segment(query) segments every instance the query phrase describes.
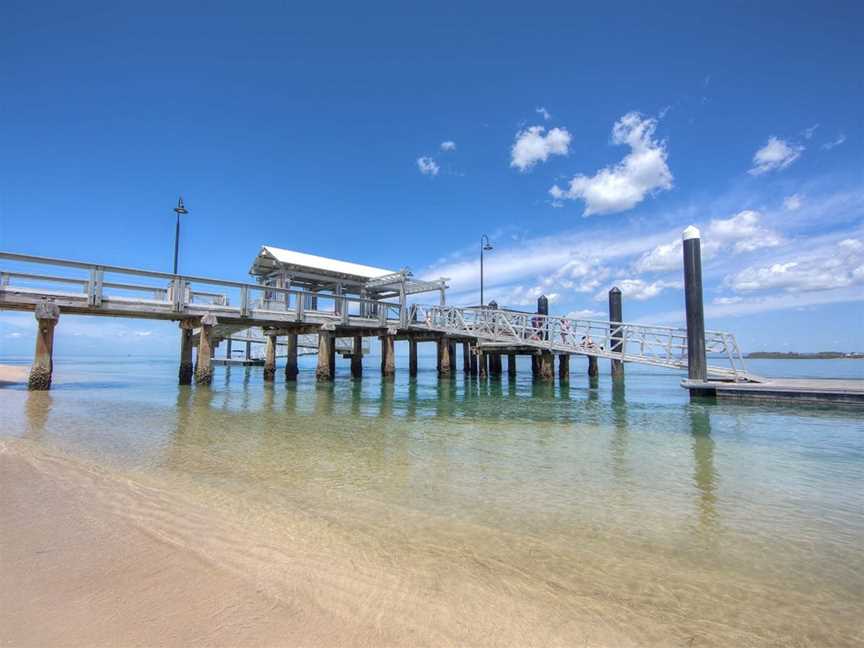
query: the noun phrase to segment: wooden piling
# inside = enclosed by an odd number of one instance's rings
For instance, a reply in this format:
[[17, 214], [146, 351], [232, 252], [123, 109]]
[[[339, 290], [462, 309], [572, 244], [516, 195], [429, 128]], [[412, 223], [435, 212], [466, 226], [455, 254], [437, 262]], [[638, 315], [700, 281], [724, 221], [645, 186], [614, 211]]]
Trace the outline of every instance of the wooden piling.
[[702, 280], [700, 231], [691, 225], [682, 232], [683, 244], [683, 251], [687, 337], [688, 367], [688, 378], [692, 380], [700, 380], [705, 381], [707, 377], [707, 361], [706, 356]]
[[469, 353], [470, 369], [470, 376], [479, 376], [479, 360], [477, 350], [475, 346], [471, 344], [471, 349]]
[[502, 362], [501, 353], [494, 352], [489, 354], [489, 370], [490, 376], [496, 377], [500, 377], [502, 373]]
[[544, 351], [539, 355], [538, 366], [538, 379], [542, 381], [554, 381], [554, 357], [552, 353], [548, 351]]
[[[621, 290], [617, 287], [613, 287], [608, 294], [609, 310], [610, 332], [611, 342], [610, 347], [610, 351], [617, 352], [621, 352], [623, 348], [623, 337], [620, 326], [616, 325], [623, 322], [622, 301], [622, 295]], [[624, 366], [622, 360], [611, 359], [611, 371], [612, 377], [616, 379], [624, 376]]]
[[232, 339], [229, 337], [226, 341], [226, 359], [230, 360], [232, 357]]
[[286, 356], [285, 377], [286, 381], [296, 381], [299, 373], [298, 364], [298, 344], [297, 333], [286, 335]]
[[316, 380], [319, 382], [330, 382], [333, 378], [333, 374], [331, 370], [331, 361], [332, 357], [331, 350], [334, 345], [334, 340], [333, 333], [328, 330], [319, 329], [318, 334], [318, 348], [316, 372]]
[[212, 363], [212, 346], [211, 339], [212, 329], [217, 323], [217, 318], [212, 313], [208, 313], [201, 317], [200, 324], [200, 333], [198, 349], [196, 358], [195, 379], [196, 384], [201, 385], [211, 385], [213, 374]]
[[449, 377], [451, 374], [451, 358], [450, 353], [451, 347], [449, 339], [444, 337], [438, 339], [438, 353], [439, 361], [438, 365], [439, 377]]
[[251, 359], [251, 343], [250, 341], [246, 341], [245, 346], [245, 360], [248, 361]]
[[194, 371], [193, 362], [193, 322], [190, 320], [182, 320], [180, 323], [180, 362], [178, 376], [179, 385], [191, 385]]
[[457, 345], [454, 340], [450, 340], [449, 345], [449, 351], [450, 365], [451, 373], [455, 374], [457, 365], [456, 358], [456, 349]]
[[598, 360], [596, 356], [588, 356], [588, 376], [595, 377], [599, 376]]
[[362, 378], [363, 336], [354, 336], [351, 360], [351, 372], [352, 378]]
[[471, 373], [470, 343], [466, 341], [462, 343], [463, 374], [468, 375]]
[[335, 335], [330, 346], [330, 360], [329, 364], [330, 368], [330, 374], [331, 380], [335, 378], [336, 366], [336, 340]]
[[516, 363], [517, 359], [516, 354], [510, 352], [507, 356], [507, 364], [508, 376], [513, 377], [517, 376], [517, 370]]
[[395, 374], [395, 333], [388, 330], [387, 334], [381, 336], [382, 358], [382, 378], [392, 378]]
[[59, 307], [52, 302], [43, 301], [35, 307], [34, 315], [37, 322], [37, 332], [33, 364], [32, 364], [28, 382], [28, 390], [50, 390], [53, 372], [53, 348], [54, 330], [59, 320], [60, 312]]
[[478, 367], [478, 376], [481, 378], [486, 378], [488, 375], [488, 357], [486, 353], [482, 351], [478, 350], [476, 354]]
[[[541, 378], [541, 376], [543, 369], [541, 361], [541, 356], [534, 354], [536, 355], [532, 355], [532, 377], [535, 379]], [[549, 306], [548, 299], [545, 295], [541, 295], [537, 301], [537, 315], [544, 316], [548, 316], [549, 312]], [[545, 331], [542, 335], [542, 339], [546, 339]]]
[[559, 381], [562, 382], [569, 382], [570, 370], [570, 356], [567, 354], [560, 354], [558, 357]]
[[417, 347], [417, 340], [412, 336], [409, 340], [409, 375], [412, 377], [416, 377], [418, 370]]
[[275, 334], [265, 331], [266, 340], [265, 347], [265, 360], [263, 372], [263, 380], [266, 382], [273, 382], [275, 378], [276, 368], [276, 356], [277, 338]]

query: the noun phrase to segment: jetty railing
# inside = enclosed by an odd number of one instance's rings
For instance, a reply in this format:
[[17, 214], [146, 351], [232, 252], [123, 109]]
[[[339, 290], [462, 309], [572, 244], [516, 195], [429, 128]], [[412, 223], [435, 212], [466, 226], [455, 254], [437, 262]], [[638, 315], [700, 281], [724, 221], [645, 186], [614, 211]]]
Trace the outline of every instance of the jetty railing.
[[[491, 347], [527, 347], [555, 353], [577, 354], [678, 369], [687, 369], [687, 331], [680, 328], [578, 319], [482, 308], [412, 305], [366, 299], [358, 296], [321, 293], [241, 282], [19, 254], [0, 252], [0, 260], [25, 267], [42, 266], [50, 269], [46, 274], [9, 268], [0, 270], [0, 308], [31, 308], [47, 297], [66, 312], [178, 320], [210, 313], [236, 324], [277, 326], [281, 323], [326, 324], [408, 331], [427, 331], [476, 341]], [[729, 332], [705, 331], [706, 351], [709, 357], [723, 357], [729, 367], [708, 366], [712, 375], [740, 381], [749, 380], [735, 336]]]
[[49, 297], [68, 312], [174, 319], [212, 312], [217, 317], [263, 321], [270, 323], [307, 321], [311, 323], [336, 322], [363, 319], [368, 326], [399, 326], [405, 323], [403, 310], [398, 303], [371, 300], [353, 296], [342, 296], [242, 282], [187, 275], [181, 275], [102, 264], [95, 264], [29, 255], [0, 252], [0, 260], [29, 267], [43, 266], [51, 270], [42, 273], [12, 269], [0, 269], [0, 306], [11, 307], [33, 305], [42, 297]]

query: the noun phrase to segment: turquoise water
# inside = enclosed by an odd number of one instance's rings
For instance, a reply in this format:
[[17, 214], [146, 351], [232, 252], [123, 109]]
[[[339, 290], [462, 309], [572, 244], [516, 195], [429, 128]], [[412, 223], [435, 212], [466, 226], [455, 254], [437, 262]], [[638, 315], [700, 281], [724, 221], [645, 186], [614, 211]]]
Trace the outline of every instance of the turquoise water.
[[[380, 381], [374, 359], [368, 357], [363, 381], [352, 381], [342, 360], [333, 385], [317, 385], [308, 365], [296, 384], [264, 384], [260, 368], [217, 367], [212, 388], [177, 387], [173, 360], [58, 360], [51, 393], [31, 393], [19, 388], [0, 389], [0, 437], [71, 457], [132, 480], [145, 480], [233, 514], [260, 529], [279, 529], [289, 514], [301, 513], [334, 537], [332, 560], [373, 561], [382, 573], [417, 585], [416, 591], [434, 597], [417, 584], [451, 575], [465, 591], [436, 593], [436, 605], [452, 607], [457, 618], [467, 598], [485, 602], [488, 613], [462, 620], [479, 628], [499, 610], [547, 610], [534, 623], [535, 636], [566, 640], [565, 620], [641, 645], [853, 645], [861, 640], [864, 591], [864, 427], [861, 410], [822, 406], [690, 402], [677, 373], [628, 366], [625, 382], [614, 385], [606, 374], [592, 383], [575, 360], [569, 386], [533, 384], [526, 366], [515, 380], [438, 379], [434, 371], [422, 370], [415, 381], [400, 371], [393, 382]], [[747, 368], [760, 375], [864, 378], [864, 361], [750, 361]]]

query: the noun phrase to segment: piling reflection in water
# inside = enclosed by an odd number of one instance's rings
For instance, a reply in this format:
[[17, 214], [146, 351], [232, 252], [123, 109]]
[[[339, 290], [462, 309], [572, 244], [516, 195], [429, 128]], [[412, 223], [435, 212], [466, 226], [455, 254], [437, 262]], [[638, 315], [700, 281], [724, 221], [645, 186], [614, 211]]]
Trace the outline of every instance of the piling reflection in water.
[[699, 530], [702, 537], [713, 541], [717, 536], [718, 518], [716, 503], [716, 484], [718, 477], [714, 463], [714, 454], [715, 444], [711, 434], [710, 408], [706, 406], [698, 405], [691, 405], [689, 413], [692, 441], [692, 448], [694, 460], [694, 483], [699, 493], [698, 509], [699, 513]]
[[625, 382], [620, 377], [612, 381], [611, 413], [613, 424], [612, 444], [613, 472], [616, 480], [621, 481], [625, 480], [629, 477], [628, 466], [628, 428], [626, 394]]

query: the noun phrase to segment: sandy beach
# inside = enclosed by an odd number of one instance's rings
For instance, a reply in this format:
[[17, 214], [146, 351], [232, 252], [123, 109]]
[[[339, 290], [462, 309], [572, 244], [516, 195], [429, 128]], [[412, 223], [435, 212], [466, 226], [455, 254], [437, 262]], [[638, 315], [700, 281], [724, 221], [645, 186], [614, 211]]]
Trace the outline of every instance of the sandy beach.
[[0, 364], [0, 387], [6, 385], [24, 383], [27, 381], [29, 367], [21, 365], [4, 365]]
[[[346, 557], [344, 543], [322, 529], [299, 522], [283, 532], [285, 542], [277, 546], [269, 530], [237, 528], [233, 520], [189, 502], [171, 501], [171, 496], [151, 486], [104, 472], [100, 467], [47, 453], [29, 443], [2, 441], [0, 453], [0, 645], [17, 647], [72, 646], [329, 646], [570, 645], [578, 637], [580, 646], [636, 645], [597, 623], [577, 623], [551, 611], [545, 620], [540, 601], [519, 600], [457, 582], [426, 583], [416, 572], [362, 553]], [[520, 587], [515, 574], [511, 587]]]
[[0, 646], [189, 646], [336, 645], [342, 637], [353, 637], [356, 645], [387, 645], [387, 638], [373, 628], [346, 624], [312, 605], [302, 606], [268, 596], [248, 580], [218, 568], [192, 551], [144, 529], [121, 516], [112, 515], [94, 501], [89, 486], [67, 470], [48, 476], [20, 454], [0, 450], [0, 570], [3, 586], [0, 590]]

